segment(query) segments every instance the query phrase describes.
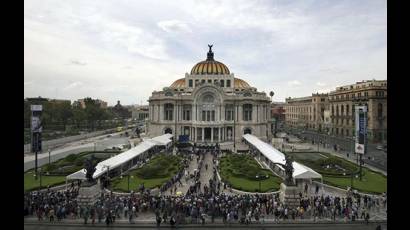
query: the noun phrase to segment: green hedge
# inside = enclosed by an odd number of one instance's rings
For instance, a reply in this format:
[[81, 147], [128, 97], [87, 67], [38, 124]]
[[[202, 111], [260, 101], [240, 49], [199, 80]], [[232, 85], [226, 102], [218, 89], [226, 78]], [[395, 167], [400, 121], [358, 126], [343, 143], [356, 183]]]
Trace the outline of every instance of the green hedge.
[[[275, 176], [270, 170], [266, 169], [262, 169], [253, 157], [246, 155], [230, 154], [225, 155], [227, 156], [221, 157], [220, 162], [220, 173], [222, 180], [229, 184], [234, 188], [242, 191], [253, 192], [259, 192], [259, 182], [260, 182], [261, 190], [260, 192], [264, 192], [275, 191], [279, 189], [282, 181], [279, 177]], [[268, 179], [256, 179], [256, 175], [268, 175]]]
[[[330, 154], [330, 153], [318, 152], [316, 153], [319, 154], [325, 155], [328, 159], [322, 159], [315, 161], [305, 159], [297, 158], [298, 154], [287, 153], [295, 157], [295, 160], [311, 168], [321, 174], [323, 178], [324, 183], [337, 187], [344, 189], [351, 186], [352, 178], [351, 179], [352, 172], [354, 176], [353, 180], [353, 188], [358, 190], [362, 192], [379, 194], [387, 191], [387, 177], [380, 173], [371, 170], [365, 167], [362, 168], [362, 176], [363, 180], [361, 181], [355, 176], [359, 174], [359, 166], [349, 161], [339, 157]], [[346, 169], [345, 176], [342, 172], [335, 170], [331, 170], [327, 171], [322, 167], [328, 164], [337, 164]]]
[[[145, 187], [150, 189], [158, 187], [173, 177], [178, 172], [183, 168], [182, 158], [180, 156], [161, 154], [154, 157], [146, 164], [140, 168], [133, 170], [129, 172], [130, 176], [130, 190], [136, 190], [140, 184], [144, 183]], [[114, 192], [115, 191], [128, 192], [128, 177], [124, 176], [123, 178], [117, 177], [112, 182]]]
[[135, 174], [141, 178], [146, 179], [161, 178], [169, 176], [176, 173], [182, 166], [181, 159], [182, 158], [178, 156], [161, 154], [151, 159], [150, 162], [145, 165], [141, 168], [136, 170]]

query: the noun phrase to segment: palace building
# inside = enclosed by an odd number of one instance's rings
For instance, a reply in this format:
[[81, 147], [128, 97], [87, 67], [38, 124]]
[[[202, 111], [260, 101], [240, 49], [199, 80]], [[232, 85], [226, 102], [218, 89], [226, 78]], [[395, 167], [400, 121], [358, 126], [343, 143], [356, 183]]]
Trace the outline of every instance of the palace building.
[[242, 135], [247, 133], [252, 134], [266, 141], [271, 139], [270, 124], [270, 99], [265, 92], [258, 92], [256, 88], [252, 87], [245, 81], [235, 76], [224, 63], [215, 60], [212, 45], [208, 45], [209, 49], [206, 60], [200, 62], [193, 66], [190, 73], [186, 73], [184, 78], [179, 79], [172, 83], [169, 87], [164, 87], [162, 91], [154, 91], [149, 99], [149, 113], [148, 136], [158, 136], [167, 133], [174, 134], [177, 138], [181, 135], [188, 135], [190, 142], [205, 143], [221, 143], [232, 144], [234, 140], [238, 143], [242, 141]]

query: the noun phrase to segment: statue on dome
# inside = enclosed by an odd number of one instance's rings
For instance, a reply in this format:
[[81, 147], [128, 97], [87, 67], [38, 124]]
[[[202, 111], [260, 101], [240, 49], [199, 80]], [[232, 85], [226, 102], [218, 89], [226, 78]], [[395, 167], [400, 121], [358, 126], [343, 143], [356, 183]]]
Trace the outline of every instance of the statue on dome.
[[209, 51], [210, 52], [212, 52], [213, 43], [212, 45], [210, 45], [208, 43]]

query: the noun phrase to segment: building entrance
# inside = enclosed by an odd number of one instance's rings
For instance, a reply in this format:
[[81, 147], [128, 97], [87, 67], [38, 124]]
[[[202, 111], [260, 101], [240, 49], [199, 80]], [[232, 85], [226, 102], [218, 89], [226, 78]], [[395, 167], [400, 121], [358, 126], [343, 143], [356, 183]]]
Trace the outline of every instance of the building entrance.
[[211, 141], [211, 135], [212, 129], [210, 128], [204, 128], [204, 140], [207, 141]]

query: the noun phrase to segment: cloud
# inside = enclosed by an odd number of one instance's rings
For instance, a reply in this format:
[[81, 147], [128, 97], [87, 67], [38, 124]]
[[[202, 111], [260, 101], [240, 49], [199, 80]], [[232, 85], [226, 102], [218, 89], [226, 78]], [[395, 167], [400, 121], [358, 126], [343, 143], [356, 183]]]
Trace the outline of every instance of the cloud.
[[292, 87], [293, 86], [297, 86], [301, 85], [301, 82], [297, 80], [291, 80], [293, 81], [289, 81], [288, 84], [288, 85]]
[[[341, 1], [336, 2], [320, 1], [293, 1], [287, 2], [262, 0], [254, 1], [238, 0], [154, 1], [146, 0], [134, 1], [118, 0], [80, 1], [30, 0], [24, 6], [24, 68], [25, 96], [61, 97], [56, 89], [69, 88], [64, 93], [64, 97], [75, 99], [90, 96], [103, 99], [114, 105], [118, 99], [125, 103], [146, 101], [154, 90], [160, 90], [188, 72], [194, 64], [206, 58], [207, 44], [214, 44], [215, 59], [224, 63], [236, 77], [242, 78], [260, 91], [268, 92], [275, 88], [275, 101], [282, 100], [286, 97], [307, 96], [319, 89], [334, 87], [376, 77], [380, 79], [387, 79], [387, 8], [385, 0]], [[73, 65], [84, 68], [73, 68], [69, 65]]]
[[86, 65], [88, 64], [86, 62], [82, 62], [78, 60], [74, 59], [72, 59], [71, 61], [70, 59], [70, 64], [83, 66]]
[[68, 85], [69, 86], [64, 87], [64, 90], [70, 90], [77, 89], [85, 84], [82, 82], [76, 81], [78, 82], [73, 82]]
[[189, 27], [187, 23], [177, 20], [166, 20], [164, 21], [159, 21], [157, 24], [157, 26], [161, 28], [163, 30], [169, 33], [177, 33], [192, 32], [191, 28]]

